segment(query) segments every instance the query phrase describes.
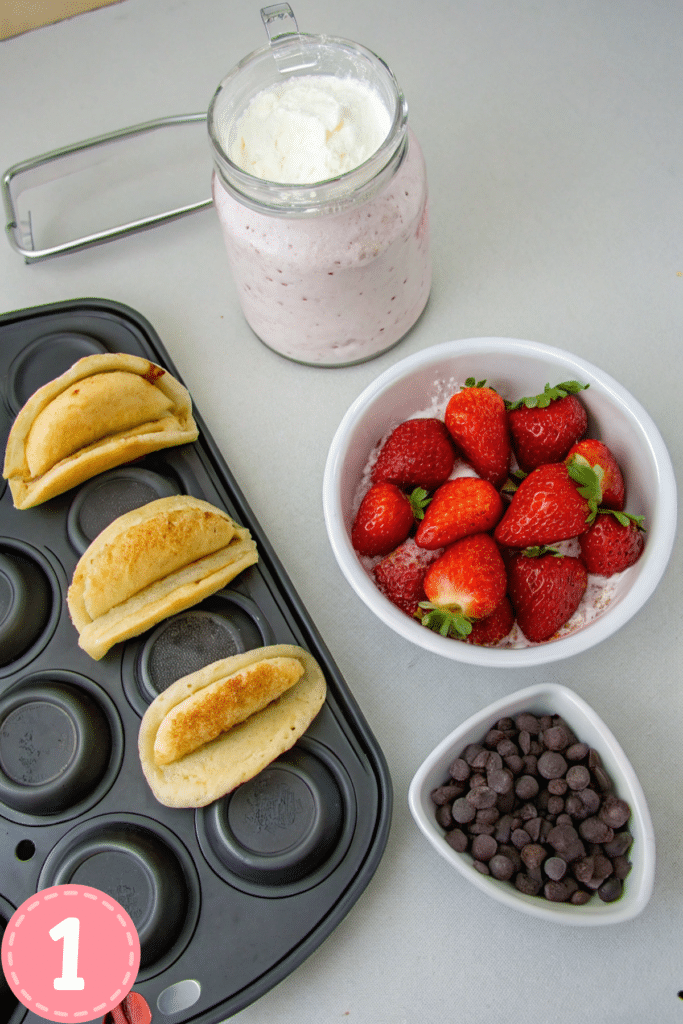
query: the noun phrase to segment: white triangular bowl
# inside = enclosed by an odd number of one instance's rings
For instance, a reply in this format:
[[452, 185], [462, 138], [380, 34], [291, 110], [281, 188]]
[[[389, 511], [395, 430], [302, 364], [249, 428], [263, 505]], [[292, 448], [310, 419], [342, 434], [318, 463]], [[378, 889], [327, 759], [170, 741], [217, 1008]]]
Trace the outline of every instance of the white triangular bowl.
[[[643, 911], [652, 894], [655, 866], [655, 840], [652, 823], [644, 793], [634, 770], [616, 738], [594, 710], [571, 689], [557, 684], [538, 684], [523, 689], [495, 702], [469, 718], [443, 739], [427, 757], [415, 774], [409, 789], [409, 807], [415, 821], [434, 849], [466, 879], [486, 894], [507, 906], [557, 924], [583, 926], [617, 924], [630, 920]], [[443, 829], [437, 824], [431, 793], [448, 779], [448, 767], [469, 743], [480, 742], [494, 723], [502, 717], [514, 717], [522, 711], [562, 716], [578, 738], [596, 750], [613, 783], [614, 791], [631, 805], [631, 818], [627, 826], [634, 838], [628, 856], [633, 866], [625, 881], [623, 894], [611, 903], [602, 902], [597, 894], [584, 906], [551, 902], [542, 897], [522, 894], [512, 884], [483, 875], [473, 867], [471, 855], [456, 852], [445, 842]], [[452, 896], [454, 903], [458, 898], [458, 886], [454, 885]]]

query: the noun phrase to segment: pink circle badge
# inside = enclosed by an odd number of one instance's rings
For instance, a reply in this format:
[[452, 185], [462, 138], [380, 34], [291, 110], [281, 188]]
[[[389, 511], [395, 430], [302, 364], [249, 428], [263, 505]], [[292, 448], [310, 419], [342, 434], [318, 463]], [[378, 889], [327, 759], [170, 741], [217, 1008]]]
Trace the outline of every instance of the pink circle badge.
[[98, 889], [76, 884], [61, 884], [41, 890], [22, 904], [11, 917], [5, 929], [2, 944], [2, 968], [8, 984], [19, 1001], [37, 1015], [52, 1021], [74, 1024], [103, 1017], [126, 997], [136, 979], [140, 962], [140, 944], [137, 931], [129, 915], [117, 901]]

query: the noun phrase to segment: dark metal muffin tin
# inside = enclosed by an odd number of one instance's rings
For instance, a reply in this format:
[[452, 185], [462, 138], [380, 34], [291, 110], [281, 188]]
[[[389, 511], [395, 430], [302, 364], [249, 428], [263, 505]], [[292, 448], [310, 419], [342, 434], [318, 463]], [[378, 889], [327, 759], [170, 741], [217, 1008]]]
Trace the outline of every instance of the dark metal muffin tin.
[[[134, 988], [147, 999], [156, 1021], [168, 1024], [215, 1024], [248, 1005], [292, 971], [332, 931], [364, 890], [385, 850], [393, 795], [384, 758], [349, 690], [195, 408], [200, 435], [196, 443], [166, 450], [102, 475], [35, 509], [16, 511], [4, 480], [0, 494], [0, 933], [16, 907], [41, 888], [70, 882], [92, 885], [116, 898], [132, 916], [141, 940], [141, 966]], [[329, 691], [322, 712], [294, 748], [232, 794], [198, 810], [166, 808], [156, 801], [142, 775], [136, 746], [140, 719], [151, 700], [175, 679], [214, 660], [271, 643], [294, 643], [310, 651], [324, 669]], [[261, 558], [222, 591], [133, 640], [117, 645], [98, 663], [80, 650], [64, 599], [76, 562], [91, 540], [115, 517], [160, 496], [189, 493], [223, 508], [252, 532]], [[152, 326], [131, 308], [104, 300], [77, 300], [0, 316], [0, 436], [3, 448], [15, 415], [33, 392], [87, 354], [116, 350], [146, 357], [178, 375]], [[42, 1021], [0, 987], [0, 1024]]]

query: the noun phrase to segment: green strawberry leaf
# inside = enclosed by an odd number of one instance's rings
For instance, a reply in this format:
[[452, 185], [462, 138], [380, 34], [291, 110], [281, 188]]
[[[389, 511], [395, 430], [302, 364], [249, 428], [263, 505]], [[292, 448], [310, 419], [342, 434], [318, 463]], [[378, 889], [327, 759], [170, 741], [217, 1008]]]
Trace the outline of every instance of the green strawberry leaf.
[[519, 408], [523, 405], [527, 408], [546, 408], [554, 401], [565, 397], [569, 394], [575, 394], [582, 390], [586, 389], [590, 386], [576, 381], [565, 381], [553, 387], [546, 383], [544, 390], [541, 394], [534, 396], [529, 396], [521, 398], [515, 401], [506, 400], [505, 404], [508, 410], [513, 410]]
[[435, 605], [427, 601], [419, 602], [419, 607], [428, 611], [422, 617], [418, 611], [415, 616], [420, 620], [421, 624], [445, 637], [462, 638], [470, 634], [472, 630], [472, 623], [460, 613]]
[[474, 377], [470, 377], [465, 380], [464, 388], [482, 388], [486, 386], [486, 379], [477, 382]]
[[425, 510], [427, 506], [432, 500], [429, 496], [427, 491], [420, 487], [416, 487], [408, 496], [415, 519], [420, 520], [424, 519]]
[[585, 521], [590, 523], [594, 521], [602, 495], [601, 481], [603, 474], [600, 468], [600, 472], [580, 459], [573, 457], [567, 462], [567, 470], [570, 477], [577, 485], [578, 492], [588, 503], [588, 513]]
[[557, 549], [543, 545], [537, 545], [528, 547], [522, 550], [522, 554], [527, 557], [532, 557], [534, 558], [543, 556], [549, 554], [559, 558], [564, 557]]
[[520, 469], [516, 469], [511, 471], [505, 483], [501, 489], [501, 494], [514, 494], [518, 488], [520, 484], [529, 474]]
[[604, 508], [598, 508], [598, 514], [612, 514], [622, 526], [627, 527], [632, 523], [639, 530], [645, 532], [644, 520], [644, 516], [637, 516], [621, 511]]

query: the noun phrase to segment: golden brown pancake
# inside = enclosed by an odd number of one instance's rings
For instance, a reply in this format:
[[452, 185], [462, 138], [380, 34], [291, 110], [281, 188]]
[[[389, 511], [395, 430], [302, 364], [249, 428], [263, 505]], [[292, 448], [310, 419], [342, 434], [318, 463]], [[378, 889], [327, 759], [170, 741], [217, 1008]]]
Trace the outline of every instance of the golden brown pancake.
[[36, 391], [17, 415], [7, 442], [3, 474], [8, 481], [16, 508], [25, 509], [44, 502], [102, 472], [157, 450], [193, 441], [199, 434], [192, 413], [192, 403], [187, 389], [169, 373], [146, 359], [122, 353], [106, 353], [83, 357], [63, 374]]
[[223, 587], [258, 558], [256, 546], [248, 530], [239, 526], [222, 510], [205, 501], [186, 495], [176, 495], [154, 501], [118, 517], [94, 539], [77, 563], [67, 595], [67, 604], [72, 621], [79, 633], [79, 645], [97, 661], [116, 643], [140, 634], [163, 619], [194, 605]]
[[[138, 744], [142, 770], [157, 800], [167, 807], [200, 807], [212, 802], [255, 776], [294, 744], [307, 729], [323, 705], [326, 694], [325, 678], [316, 660], [302, 648], [291, 645], [275, 645], [261, 648], [218, 661], [176, 681], [154, 700], [145, 713], [140, 727]], [[217, 732], [203, 727], [211, 720], [210, 707], [216, 711], [224, 696], [231, 703], [230, 694], [235, 695], [241, 712], [247, 712], [249, 703], [255, 709], [230, 726], [230, 715], [225, 718], [226, 729]]]

